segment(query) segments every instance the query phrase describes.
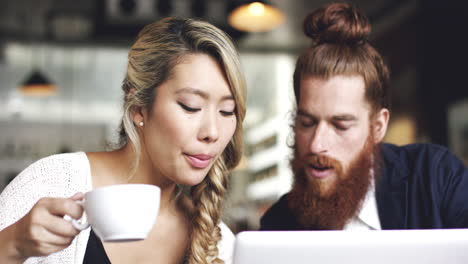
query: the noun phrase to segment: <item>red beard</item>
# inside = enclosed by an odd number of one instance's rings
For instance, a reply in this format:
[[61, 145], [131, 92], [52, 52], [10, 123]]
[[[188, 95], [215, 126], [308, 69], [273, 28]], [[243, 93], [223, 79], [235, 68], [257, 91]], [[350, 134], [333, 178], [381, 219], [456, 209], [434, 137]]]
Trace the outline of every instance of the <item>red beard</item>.
[[[291, 162], [294, 175], [294, 182], [293, 187], [288, 196], [288, 205], [297, 218], [299, 223], [303, 229], [310, 230], [339, 230], [343, 229], [347, 222], [359, 212], [371, 182], [372, 176], [373, 157], [375, 158], [376, 153], [372, 135], [370, 135], [367, 140], [362, 150], [351, 164], [347, 171], [343, 172], [342, 166], [340, 162], [334, 159], [324, 155], [313, 155], [307, 156], [302, 159], [297, 155], [297, 149]], [[321, 188], [321, 184], [316, 180], [308, 180], [305, 173], [304, 168], [307, 164], [314, 164], [323, 167], [332, 167], [336, 173], [336, 180], [325, 193]]]

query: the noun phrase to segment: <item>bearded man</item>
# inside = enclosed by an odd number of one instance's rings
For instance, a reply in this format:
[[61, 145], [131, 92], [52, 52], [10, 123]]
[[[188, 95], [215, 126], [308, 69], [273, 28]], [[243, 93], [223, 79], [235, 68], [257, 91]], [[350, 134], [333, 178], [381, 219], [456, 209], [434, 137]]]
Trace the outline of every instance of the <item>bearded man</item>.
[[366, 40], [371, 28], [367, 19], [360, 11], [347, 4], [329, 4], [311, 13], [304, 21], [304, 31], [314, 42], [298, 59], [294, 75], [294, 89], [297, 107], [293, 128], [295, 141], [291, 163], [294, 176], [293, 188], [270, 208], [261, 219], [261, 230], [310, 230], [391, 229], [468, 228], [468, 171], [461, 161], [443, 147], [429, 144], [417, 144], [398, 146], [382, 143], [390, 116], [388, 100], [388, 70], [381, 56]]

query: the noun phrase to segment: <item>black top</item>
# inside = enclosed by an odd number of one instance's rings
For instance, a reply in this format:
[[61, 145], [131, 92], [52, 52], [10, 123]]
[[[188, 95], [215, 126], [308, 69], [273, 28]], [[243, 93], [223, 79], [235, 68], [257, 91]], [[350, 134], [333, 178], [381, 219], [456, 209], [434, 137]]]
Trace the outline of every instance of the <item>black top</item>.
[[83, 264], [111, 264], [111, 263], [104, 249], [103, 245], [101, 241], [96, 235], [92, 229], [91, 228], [89, 239], [87, 245], [83, 262]]
[[[111, 263], [106, 253], [102, 243], [100, 239], [96, 235], [92, 229], [91, 228], [89, 239], [87, 245], [83, 262], [83, 264], [111, 264]], [[186, 259], [181, 263], [186, 264], [188, 264], [187, 263]]]

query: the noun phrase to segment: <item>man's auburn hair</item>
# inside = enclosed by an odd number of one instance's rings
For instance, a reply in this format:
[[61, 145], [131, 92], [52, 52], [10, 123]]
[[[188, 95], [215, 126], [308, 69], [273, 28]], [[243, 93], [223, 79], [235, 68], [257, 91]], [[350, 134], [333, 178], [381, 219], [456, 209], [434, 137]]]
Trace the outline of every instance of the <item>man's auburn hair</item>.
[[389, 71], [381, 56], [377, 51], [367, 40], [370, 30], [370, 25], [367, 18], [360, 12], [348, 3], [333, 3], [318, 9], [307, 16], [304, 21], [304, 33], [313, 40], [313, 44], [297, 59], [294, 75], [294, 91], [297, 104], [300, 98], [300, 83], [302, 79], [310, 77], [328, 79], [337, 75], [358, 75], [363, 77], [365, 84], [365, 97], [371, 106], [372, 114], [383, 108], [389, 108], [388, 87]]

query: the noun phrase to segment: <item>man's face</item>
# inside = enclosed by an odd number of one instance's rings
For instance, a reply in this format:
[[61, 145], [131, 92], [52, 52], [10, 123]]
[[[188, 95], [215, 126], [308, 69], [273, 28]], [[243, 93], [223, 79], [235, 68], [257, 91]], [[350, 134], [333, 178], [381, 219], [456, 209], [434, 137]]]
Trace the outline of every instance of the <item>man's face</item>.
[[362, 151], [370, 134], [370, 121], [369, 116], [371, 109], [370, 105], [364, 98], [365, 86], [363, 78], [358, 75], [347, 76], [339, 75], [326, 80], [312, 77], [303, 79], [300, 84], [300, 99], [298, 103], [295, 127], [296, 158], [301, 159], [306, 181], [311, 182], [319, 186], [321, 196], [325, 197], [331, 195], [337, 183], [347, 176], [351, 163], [356, 160], [358, 156]]
[[371, 116], [371, 108], [364, 96], [364, 80], [360, 75], [352, 76], [335, 76], [327, 80], [316, 78], [304, 78], [301, 83], [300, 97], [294, 131], [295, 139], [294, 156], [291, 163], [294, 174], [294, 185], [288, 197], [288, 206], [296, 216], [299, 224], [305, 229], [342, 229], [350, 219], [356, 215], [368, 190], [373, 176], [372, 169], [378, 154], [375, 147], [377, 143], [381, 141], [385, 133], [389, 115], [388, 109], [382, 109]]
[[364, 98], [364, 82], [362, 77], [357, 76], [336, 76], [326, 80], [317, 78], [307, 78], [301, 81], [300, 97], [295, 125], [295, 139], [294, 156], [291, 163], [294, 174], [294, 185], [288, 197], [288, 206], [296, 216], [299, 224], [305, 229], [342, 229], [349, 220], [358, 212], [372, 179], [372, 174], [373, 161], [377, 155], [375, 146], [382, 138], [385, 133], [388, 120], [388, 110], [384, 108], [370, 118], [371, 108]]

